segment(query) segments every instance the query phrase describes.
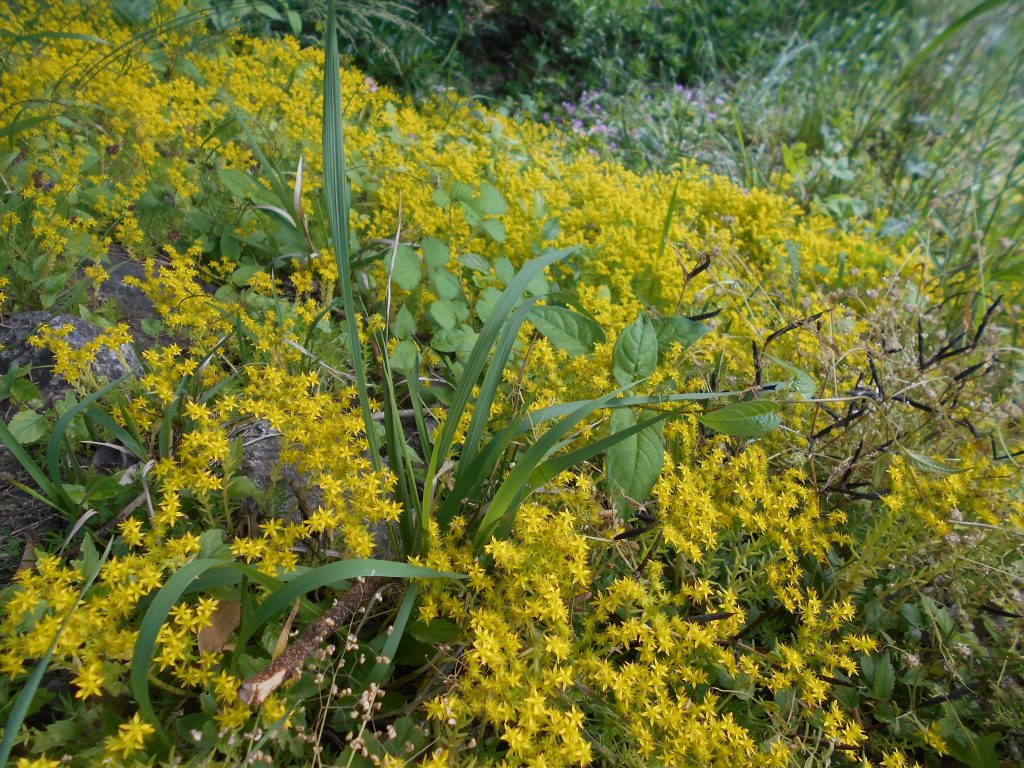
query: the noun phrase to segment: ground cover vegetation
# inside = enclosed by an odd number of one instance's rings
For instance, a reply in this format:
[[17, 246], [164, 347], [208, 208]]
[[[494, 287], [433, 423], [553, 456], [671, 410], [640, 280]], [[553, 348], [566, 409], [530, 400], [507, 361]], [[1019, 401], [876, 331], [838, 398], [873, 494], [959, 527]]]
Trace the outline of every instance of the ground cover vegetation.
[[[3, 321], [45, 310], [24, 342], [49, 352], [64, 389], [52, 398], [26, 365], [3, 372], [1, 441], [23, 470], [17, 488], [62, 521], [50, 535], [8, 545], [0, 629], [0, 759], [19, 766], [96, 765], [1013, 765], [1021, 760], [1024, 703], [1020, 371], [1020, 54], [1012, 4], [990, 2], [927, 14], [890, 4], [843, 10], [792, 2], [777, 17], [766, 4], [483, 4], [352, 3], [339, 10], [302, 4], [16, 3], [2, 9], [0, 271]], [[104, 289], [114, 281], [149, 298], [152, 316], [129, 318]], [[461, 67], [505, 101], [489, 107], [444, 80]], [[512, 61], [493, 41], [522, 22], [530, 53]], [[80, 346], [58, 314], [95, 323], [100, 333]], [[119, 357], [125, 375], [99, 376], [97, 355]], [[259, 479], [252, 450], [278, 446]], [[366, 67], [340, 66], [339, 45]], [[594, 39], [608, 56], [585, 56]]]

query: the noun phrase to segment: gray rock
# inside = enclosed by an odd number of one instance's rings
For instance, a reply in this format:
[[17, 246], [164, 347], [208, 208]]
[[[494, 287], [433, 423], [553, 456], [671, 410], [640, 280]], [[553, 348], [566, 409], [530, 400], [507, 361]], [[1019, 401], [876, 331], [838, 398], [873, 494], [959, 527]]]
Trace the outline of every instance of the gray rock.
[[[100, 326], [76, 317], [64, 314], [53, 316], [47, 312], [34, 311], [13, 315], [0, 324], [0, 376], [4, 375], [14, 366], [32, 368], [27, 377], [39, 388], [44, 404], [49, 405], [54, 401], [62, 398], [69, 388], [68, 382], [62, 377], [53, 373], [54, 357], [51, 351], [29, 345], [28, 341], [44, 324], [56, 329], [69, 324], [74, 328], [64, 340], [74, 349], [80, 349], [98, 337], [104, 331]], [[127, 344], [120, 347], [120, 356], [106, 346], [99, 350], [91, 366], [93, 375], [100, 381], [109, 381], [119, 378], [129, 371], [140, 371], [141, 364], [133, 348]]]
[[[242, 507], [246, 513], [258, 518], [264, 516], [287, 519], [298, 523], [321, 506], [323, 495], [321, 489], [309, 482], [309, 474], [300, 472], [298, 468], [288, 463], [282, 464], [280, 459], [282, 436], [265, 420], [259, 419], [236, 431], [232, 436], [242, 440], [244, 455], [239, 469], [261, 491], [265, 494], [268, 501], [262, 505], [252, 499], [246, 499]], [[389, 523], [370, 524], [375, 543], [374, 557], [382, 559], [394, 559], [396, 554], [391, 546], [388, 535]]]

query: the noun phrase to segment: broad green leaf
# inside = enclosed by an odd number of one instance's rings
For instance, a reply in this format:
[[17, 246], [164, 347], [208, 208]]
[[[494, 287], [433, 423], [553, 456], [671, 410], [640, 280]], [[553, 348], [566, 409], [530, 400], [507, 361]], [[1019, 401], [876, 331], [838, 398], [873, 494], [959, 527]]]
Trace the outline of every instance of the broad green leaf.
[[415, 319], [407, 307], [402, 306], [398, 311], [392, 324], [392, 332], [395, 337], [399, 339], [411, 339], [416, 330], [416, 326]]
[[250, 264], [241, 266], [234, 271], [229, 278], [231, 283], [238, 287], [244, 287], [253, 276], [262, 271], [262, 268], [257, 265]]
[[791, 374], [792, 378], [787, 384], [785, 388], [796, 393], [803, 399], [813, 398], [817, 392], [817, 385], [814, 379], [809, 374], [802, 370], [771, 355], [766, 355], [767, 358]]
[[754, 438], [763, 436], [780, 425], [779, 405], [771, 401], [758, 400], [737, 403], [697, 416], [697, 420], [707, 428], [729, 435], [739, 437]]
[[599, 324], [592, 319], [560, 306], [533, 307], [528, 317], [538, 331], [550, 341], [552, 345], [573, 355], [587, 354], [597, 340], [603, 340], [604, 334]]
[[546, 241], [555, 239], [559, 237], [561, 233], [560, 219], [556, 217], [548, 220], [543, 224], [541, 235], [541, 240]]
[[684, 349], [691, 346], [703, 336], [712, 330], [710, 326], [682, 317], [666, 317], [652, 321], [655, 329], [659, 355], [663, 355], [670, 350], [673, 345], [679, 343]]
[[421, 241], [420, 246], [423, 253], [424, 261], [429, 268], [437, 269], [443, 267], [448, 263], [450, 256], [450, 252], [448, 246], [443, 242], [433, 237], [426, 237]]
[[467, 202], [473, 199], [473, 190], [471, 186], [463, 182], [454, 182], [452, 185], [449, 193], [451, 200], [461, 202]]
[[229, 232], [225, 232], [221, 235], [220, 242], [220, 250], [222, 255], [232, 261], [237, 263], [241, 256], [241, 244], [238, 238]]
[[481, 222], [480, 226], [484, 233], [494, 241], [500, 243], [504, 243], [506, 239], [506, 232], [504, 224], [499, 219], [486, 219]]
[[501, 300], [501, 291], [493, 287], [488, 287], [483, 291], [474, 308], [478, 317], [482, 322], [486, 322], [495, 308]]
[[651, 375], [656, 368], [658, 348], [656, 333], [650, 319], [641, 313], [635, 322], [624, 328], [617, 339], [613, 352], [613, 375], [620, 386], [628, 386]]
[[489, 274], [490, 270], [490, 263], [481, 255], [474, 253], [464, 253], [457, 258], [463, 266], [474, 271], [484, 274]]
[[442, 188], [436, 188], [432, 194], [432, 200], [439, 208], [448, 208], [451, 204], [452, 201], [449, 195]]
[[487, 215], [502, 215], [506, 213], [508, 209], [506, 202], [499, 190], [491, 184], [485, 182], [481, 185], [478, 200], [479, 206], [482, 212]]
[[433, 645], [450, 642], [463, 633], [461, 628], [453, 622], [442, 618], [437, 618], [428, 623], [417, 620], [410, 623], [407, 630], [409, 635], [421, 642]]
[[516, 273], [513, 265], [510, 260], [504, 257], [499, 257], [493, 264], [494, 271], [496, 276], [501, 283], [506, 286], [512, 281]]
[[429, 313], [442, 329], [453, 329], [457, 323], [457, 320], [453, 306], [453, 302], [446, 299], [440, 299], [431, 303], [429, 309]]
[[483, 218], [483, 214], [477, 205], [475, 201], [461, 201], [460, 205], [467, 223], [471, 227], [478, 227], [482, 224]]
[[533, 277], [526, 287], [526, 291], [529, 295], [537, 297], [544, 296], [549, 293], [549, 287], [547, 279], [543, 271]]
[[433, 288], [438, 296], [444, 299], [454, 299], [462, 297], [462, 291], [461, 284], [458, 277], [443, 269], [430, 269], [428, 272], [428, 278]]
[[883, 654], [874, 660], [871, 683], [872, 687], [872, 692], [876, 700], [881, 701], [887, 700], [891, 695], [893, 691], [895, 683], [895, 673], [891, 662], [887, 654]]
[[411, 372], [415, 367], [418, 354], [418, 350], [415, 343], [410, 340], [407, 339], [399, 341], [395, 349], [389, 356], [388, 361], [391, 368], [406, 373]]
[[461, 356], [471, 351], [479, 335], [470, 329], [461, 327], [449, 329], [443, 329], [433, 336], [431, 340], [431, 345], [436, 351], [447, 353], [455, 353]]
[[148, 23], [151, 19], [156, 7], [156, 0], [114, 0], [112, 5], [116, 18], [130, 25], [139, 25]]
[[223, 169], [218, 172], [219, 179], [231, 196], [239, 200], [245, 200], [253, 191], [254, 180], [250, 175], [234, 169]]
[[43, 415], [29, 409], [22, 409], [11, 420], [8, 425], [10, 432], [21, 445], [28, 445], [34, 443], [42, 439], [48, 432], [47, 421]]
[[284, 20], [280, 13], [277, 10], [267, 3], [259, 2], [254, 6], [258, 13], [269, 19], [280, 22]]
[[915, 468], [922, 471], [934, 474], [947, 475], [958, 474], [966, 471], [966, 469], [947, 464], [923, 454], [918, 453], [902, 447], [900, 447], [900, 452], [906, 459], [909, 464]]
[[416, 288], [420, 281], [422, 274], [422, 269], [419, 258], [413, 249], [404, 245], [399, 245], [394, 254], [394, 263], [391, 274], [392, 278], [397, 285], [404, 290], [410, 291]]
[[[624, 503], [626, 497], [640, 503], [647, 500], [662, 470], [664, 458], [663, 422], [659, 421], [635, 434], [625, 437], [606, 450], [605, 466], [608, 488], [613, 498], [619, 503]], [[627, 407], [613, 411], [610, 421], [610, 429], [613, 434], [637, 424], [633, 411]]]

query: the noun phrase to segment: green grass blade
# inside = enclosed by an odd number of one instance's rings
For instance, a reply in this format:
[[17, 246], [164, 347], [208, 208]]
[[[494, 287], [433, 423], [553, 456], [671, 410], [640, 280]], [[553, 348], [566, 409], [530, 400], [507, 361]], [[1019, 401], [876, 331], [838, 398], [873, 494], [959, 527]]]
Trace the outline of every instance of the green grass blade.
[[139, 709], [140, 714], [155, 727], [160, 740], [169, 747], [170, 741], [155, 713], [150, 697], [148, 678], [159, 632], [170, 610], [195, 579], [211, 569], [231, 567], [233, 562], [210, 558], [194, 560], [187, 563], [167, 580], [164, 586], [157, 592], [141, 622], [133, 652], [129, 681], [130, 687]]
[[478, 525], [474, 538], [474, 544], [478, 550], [486, 544], [494, 530], [512, 506], [515, 498], [524, 492], [529, 492], [533, 487], [529, 483], [536, 469], [566, 436], [584, 419], [597, 410], [604, 407], [623, 391], [619, 389], [596, 399], [586, 401], [553, 426], [518, 459], [514, 468], [503, 481], [494, 495], [483, 518]]
[[149, 458], [147, 453], [133, 435], [114, 421], [110, 415], [101, 409], [93, 407], [86, 412], [87, 417], [93, 420], [118, 440], [131, 454], [135, 458], [141, 461], [145, 461]]
[[5, 423], [0, 419], [0, 439], [32, 479], [47, 496], [62, 503], [67, 502], [69, 513], [76, 506], [68, 499], [59, 485], [55, 486], [23, 447], [15, 438]]
[[328, 0], [325, 51], [323, 124], [322, 144], [324, 176], [324, 189], [328, 216], [345, 312], [349, 343], [357, 389], [373, 466], [378, 472], [382, 467], [379, 444], [372, 415], [356, 315], [356, 307], [353, 290], [349, 246], [349, 202], [346, 190], [346, 176], [340, 78], [340, 65], [338, 49], [336, 0]]
[[502, 329], [501, 334], [490, 361], [474, 405], [474, 410], [464, 442], [460, 462], [470, 462], [476, 454], [495, 397], [508, 359], [523, 323], [536, 301], [534, 297], [523, 302]]
[[259, 606], [246, 624], [240, 630], [236, 644], [241, 648], [259, 627], [276, 614], [290, 607], [296, 599], [311, 591], [343, 580], [366, 576], [378, 576], [392, 578], [465, 578], [458, 574], [437, 571], [429, 568], [390, 561], [365, 559], [334, 562], [307, 571], [267, 597]]
[[76, 505], [69, 499], [63, 490], [60, 472], [60, 446], [72, 422], [77, 416], [134, 374], [129, 372], [89, 395], [66, 411], [56, 422], [47, 447], [47, 469], [52, 483], [62, 501], [68, 504], [70, 509], [75, 509]]
[[109, 556], [116, 537], [112, 537], [99, 560], [99, 566], [89, 577], [83, 586], [75, 603], [65, 616], [49, 647], [21, 689], [4, 726], [4, 737], [0, 745], [0, 766], [6, 766], [16, 739], [53, 654], [54, 650], [70, 619], [99, 574], [100, 569]]
[[500, 331], [506, 320], [520, 302], [529, 282], [546, 267], [569, 256], [576, 248], [552, 250], [526, 263], [509, 283], [484, 326], [464, 367], [464, 373], [456, 389], [438, 440], [431, 454], [423, 497], [421, 525], [426, 529], [433, 508], [434, 486], [435, 477], [453, 442], [459, 421], [472, 396], [472, 391], [484, 368]]
[[558, 455], [546, 461], [537, 468], [531, 477], [529, 483], [530, 487], [538, 487], [544, 483], [549, 481], [562, 472], [605, 451], [622, 440], [631, 436], [656, 423], [676, 414], [672, 412], [665, 412], [613, 433], [596, 441], [587, 444], [576, 450]]
[[415, 603], [419, 590], [419, 585], [414, 583], [408, 587], [398, 612], [391, 625], [391, 631], [380, 654], [388, 660], [376, 663], [369, 675], [367, 683], [375, 683], [382, 686], [394, 668], [394, 659]]
[[899, 79], [905, 79], [914, 73], [929, 58], [940, 48], [973, 21], [979, 17], [1004, 5], [1009, 4], [1007, 0], [984, 0], [950, 23], [926, 46], [911, 59], [900, 74]]

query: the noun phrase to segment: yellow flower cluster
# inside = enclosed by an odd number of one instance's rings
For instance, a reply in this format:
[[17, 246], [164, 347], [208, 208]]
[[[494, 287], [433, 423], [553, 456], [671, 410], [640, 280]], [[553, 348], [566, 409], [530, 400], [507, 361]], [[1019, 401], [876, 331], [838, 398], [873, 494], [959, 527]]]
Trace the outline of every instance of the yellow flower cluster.
[[121, 324], [102, 331], [86, 343], [76, 347], [68, 343], [67, 338], [75, 328], [70, 324], [55, 326], [45, 323], [28, 342], [31, 346], [48, 349], [54, 356], [53, 373], [62, 377], [79, 392], [94, 391], [107, 382], [97, 380], [92, 367], [97, 354], [105, 348], [117, 356], [123, 369], [127, 372], [131, 368], [125, 356], [132, 341], [127, 325]]
[[[943, 473], [924, 474], [928, 456], [897, 454], [878, 468], [885, 492], [859, 530], [849, 523], [859, 508], [830, 496], [816, 468], [842, 461], [880, 425], [905, 440], [895, 402], [863, 387], [873, 351], [892, 329], [891, 295], [924, 305], [935, 289], [914, 257], [847, 232], [765, 190], [746, 190], [690, 164], [642, 176], [584, 153], [566, 155], [555, 134], [445, 94], [418, 106], [346, 69], [342, 74], [354, 204], [351, 226], [361, 244], [394, 237], [401, 206], [404, 243], [439, 238], [453, 254], [449, 267], [470, 304], [502, 284], [496, 273], [472, 278], [458, 270], [456, 257], [472, 253], [520, 265], [541, 247], [576, 247], [570, 266], [549, 269], [548, 279], [571, 291], [607, 333], [588, 355], [571, 355], [525, 327], [492, 415], [499, 425], [526, 408], [595, 397], [617, 388], [612, 361], [617, 335], [642, 312], [656, 318], [714, 314], [714, 329], [691, 348], [665, 348], [638, 394], [742, 389], [760, 395], [756, 379], [784, 383], [773, 397], [790, 401], [784, 430], [754, 445], [708, 433], [695, 418], [696, 404], [665, 424], [666, 461], [648, 502], [656, 530], [635, 540], [611, 506], [596, 466], [585, 465], [554, 479], [519, 507], [513, 526], [476, 553], [466, 534], [469, 512], [442, 531], [432, 520], [425, 566], [467, 574], [466, 583], [424, 583], [418, 619], [454, 623], [462, 633], [452, 675], [419, 711], [447, 741], [423, 759], [425, 765], [452, 765], [472, 749], [467, 732], [492, 735], [507, 765], [624, 764], [626, 757], [664, 765], [786, 765], [810, 729], [858, 760], [871, 743], [857, 718], [834, 698], [833, 680], [858, 675], [858, 655], [877, 651], [877, 640], [856, 629], [852, 595], [880, 570], [880, 558], [947, 534], [951, 520], [1021, 527], [1024, 515], [1007, 479], [970, 439]], [[328, 247], [293, 261], [288, 280], [260, 271], [232, 283], [239, 264], [211, 246], [211, 232], [176, 246], [171, 231], [223, 204], [233, 213], [216, 234], [258, 243], [272, 221], [258, 205], [271, 185], [241, 133], [219, 130], [231, 116], [254, 128], [272, 161], [288, 169], [305, 160], [301, 210], [312, 219], [320, 186], [318, 106], [323, 55], [291, 41], [233, 37], [202, 52], [186, 46], [194, 26], [169, 23], [162, 46], [182, 53], [159, 71], [141, 59], [126, 69], [104, 67], [89, 37], [127, 46], [133, 33], [104, 9], [28, 2], [0, 9], [0, 28], [52, 35], [42, 50], [15, 36], [0, 92], [3, 103], [43, 104], [70, 98], [65, 72], [90, 71], [74, 82], [74, 104], [101, 130], [74, 142], [61, 121], [43, 120], [24, 130], [27, 214], [31, 242], [50, 264], [73, 253], [99, 261], [109, 233], [148, 265], [142, 287], [177, 344], [144, 351], [144, 370], [116, 420], [135, 431], [154, 461], [125, 480], [138, 486], [142, 510], [117, 522], [121, 542], [76, 608], [90, 565], [46, 555], [18, 574], [0, 619], [0, 671], [16, 679], [57, 639], [52, 665], [70, 672], [76, 701], [121, 694], [137, 633], [140, 603], [208, 545], [275, 578], [295, 574], [309, 549], [367, 558], [376, 548], [371, 530], [400, 518], [391, 470], [373, 470], [353, 389], [334, 362], [346, 360], [326, 315], [336, 277]], [[200, 651], [198, 636], [217, 608], [213, 593], [190, 595], [175, 606], [159, 634], [151, 676], [163, 689], [209, 699], [216, 724], [234, 733], [253, 715], [236, 697], [241, 677], [220, 652]], [[277, 479], [288, 465], [312, 493], [300, 519], [277, 515], [272, 494], [242, 523], [239, 477], [246, 430], [259, 421], [281, 445]], [[44, 327], [37, 342], [54, 351], [58, 372], [83, 391], [97, 388], [88, 366], [97, 349], [129, 342], [123, 326], [108, 331], [81, 351], [70, 350], [63, 329]], [[869, 418], [828, 455], [807, 438], [827, 425], [811, 397], [868, 402]], [[471, 225], [449, 194], [458, 184], [476, 194], [492, 184], [508, 204], [502, 241]], [[105, 738], [105, 755], [127, 759], [144, 747], [154, 728], [136, 715]], [[427, 280], [408, 292], [393, 284], [393, 303], [411, 309], [429, 336], [427, 308], [438, 296]], [[905, 384], [917, 365], [906, 353], [881, 368]], [[292, 691], [264, 703], [263, 723], [284, 717]], [[380, 313], [362, 323], [365, 344], [391, 320]], [[572, 436], [577, 442], [605, 433], [600, 417]], [[174, 20], [177, 4], [158, 2], [153, 23]], [[213, 203], [204, 190], [220, 185], [241, 198]], [[842, 557], [833, 589], [814, 579]], [[794, 366], [810, 380], [814, 393], [790, 386]], [[902, 752], [882, 756], [885, 768], [911, 765]], [[75, 193], [84, 201], [73, 217], [63, 204]], [[928, 445], [949, 455], [949, 435]], [[379, 265], [365, 277], [383, 291]], [[770, 643], [757, 627], [780, 624]], [[0, 231], [24, 226], [8, 213]]]

